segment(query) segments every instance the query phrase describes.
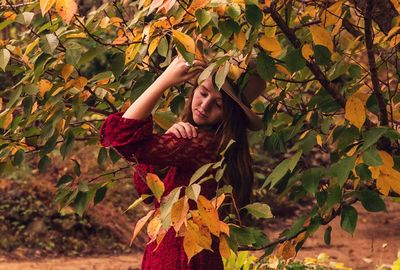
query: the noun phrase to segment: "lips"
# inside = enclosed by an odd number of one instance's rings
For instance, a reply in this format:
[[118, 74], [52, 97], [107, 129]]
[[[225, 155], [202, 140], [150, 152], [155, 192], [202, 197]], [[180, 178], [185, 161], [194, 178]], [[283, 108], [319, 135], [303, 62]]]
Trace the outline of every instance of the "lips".
[[203, 118], [207, 118], [207, 115], [203, 113], [197, 109], [196, 110], [197, 114], [201, 117]]

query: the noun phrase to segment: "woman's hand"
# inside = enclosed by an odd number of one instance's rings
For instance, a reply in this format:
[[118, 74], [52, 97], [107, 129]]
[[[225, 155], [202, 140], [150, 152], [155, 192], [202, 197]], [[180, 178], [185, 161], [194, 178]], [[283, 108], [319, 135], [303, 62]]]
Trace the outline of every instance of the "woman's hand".
[[172, 61], [168, 67], [162, 74], [158, 79], [159, 80], [163, 81], [163, 83], [169, 86], [169, 87], [180, 84], [184, 82], [188, 81], [198, 75], [207, 67], [206, 63], [198, 60], [194, 60], [192, 67], [186, 62], [182, 56], [178, 54], [178, 56]]
[[187, 122], [178, 122], [169, 128], [166, 132], [166, 134], [170, 133], [174, 134], [177, 138], [184, 138], [191, 139], [195, 137], [197, 137], [197, 127], [194, 126]]

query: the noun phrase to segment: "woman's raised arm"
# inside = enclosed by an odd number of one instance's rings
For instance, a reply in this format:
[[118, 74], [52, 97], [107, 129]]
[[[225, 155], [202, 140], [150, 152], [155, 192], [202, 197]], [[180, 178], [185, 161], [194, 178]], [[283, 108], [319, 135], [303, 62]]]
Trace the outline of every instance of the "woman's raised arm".
[[[178, 55], [171, 63], [168, 67], [144, 93], [129, 107], [122, 117], [132, 119], [143, 120], [147, 118], [151, 113], [158, 100], [162, 95], [165, 90], [172, 86], [177, 85], [184, 82], [189, 80], [200, 73], [203, 69], [199, 69], [189, 72], [189, 66], [182, 56]], [[204, 63], [199, 61], [194, 61], [193, 66], [200, 66], [204, 67]]]

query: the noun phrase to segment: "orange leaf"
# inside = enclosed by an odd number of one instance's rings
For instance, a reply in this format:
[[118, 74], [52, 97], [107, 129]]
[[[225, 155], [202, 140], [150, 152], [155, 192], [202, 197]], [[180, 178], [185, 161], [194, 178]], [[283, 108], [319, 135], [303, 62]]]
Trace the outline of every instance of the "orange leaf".
[[171, 219], [172, 225], [174, 228], [176, 232], [178, 232], [183, 224], [183, 223], [187, 224], [187, 214], [189, 210], [188, 197], [184, 196], [174, 203], [171, 210]]
[[260, 46], [266, 51], [273, 52], [282, 50], [282, 48], [279, 42], [275, 37], [271, 37], [263, 36], [259, 41]]
[[76, 0], [57, 0], [56, 6], [56, 10], [59, 15], [63, 20], [65, 23], [69, 24], [73, 17], [77, 11], [77, 5], [75, 1]]
[[314, 44], [317, 44], [322, 45], [328, 48], [332, 54], [334, 52], [334, 48], [332, 38], [330, 33], [325, 29], [319, 26], [312, 25], [309, 29], [312, 35], [312, 38], [314, 42]]
[[227, 259], [230, 257], [230, 248], [227, 241], [227, 236], [225, 234], [221, 234], [220, 238], [219, 239], [219, 249], [221, 256]]
[[220, 232], [220, 228], [218, 212], [211, 202], [206, 198], [204, 196], [200, 195], [197, 202], [199, 213], [202, 219], [209, 229], [211, 233], [217, 236], [219, 236]]
[[88, 82], [87, 78], [86, 78], [82, 76], [81, 76], [77, 78], [74, 83], [74, 86], [80, 90], [84, 90], [83, 89], [87, 84], [87, 80]]
[[234, 34], [234, 42], [236, 45], [237, 49], [241, 51], [242, 50], [243, 50], [246, 44], [246, 36], [244, 32], [242, 31], [240, 31], [239, 34]]
[[72, 73], [74, 69], [74, 67], [70, 64], [65, 64], [62, 69], [61, 71], [61, 75], [66, 82], [67, 80]]
[[147, 227], [147, 233], [150, 239], [149, 243], [154, 241], [157, 237], [159, 232], [162, 225], [160, 216], [161, 216], [160, 208], [158, 208], [154, 215], [153, 219], [150, 221]]
[[310, 60], [312, 55], [314, 54], [314, 53], [310, 45], [308, 44], [304, 44], [301, 51], [303, 56], [306, 60]]
[[10, 111], [5, 115], [2, 128], [5, 129], [7, 129], [12, 122], [13, 120], [13, 115], [12, 111]]
[[45, 79], [43, 79], [39, 81], [39, 95], [42, 97], [44, 97], [44, 94], [52, 88], [53, 84], [49, 81]]

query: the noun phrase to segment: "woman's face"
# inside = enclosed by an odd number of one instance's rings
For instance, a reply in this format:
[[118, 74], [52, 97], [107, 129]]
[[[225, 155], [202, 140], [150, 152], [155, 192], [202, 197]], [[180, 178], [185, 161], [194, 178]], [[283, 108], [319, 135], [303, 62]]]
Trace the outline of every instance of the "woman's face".
[[221, 93], [219, 91], [215, 91], [212, 82], [212, 77], [211, 76], [195, 89], [191, 106], [193, 117], [194, 122], [199, 126], [204, 125], [214, 125], [222, 121], [223, 113], [223, 106]]

